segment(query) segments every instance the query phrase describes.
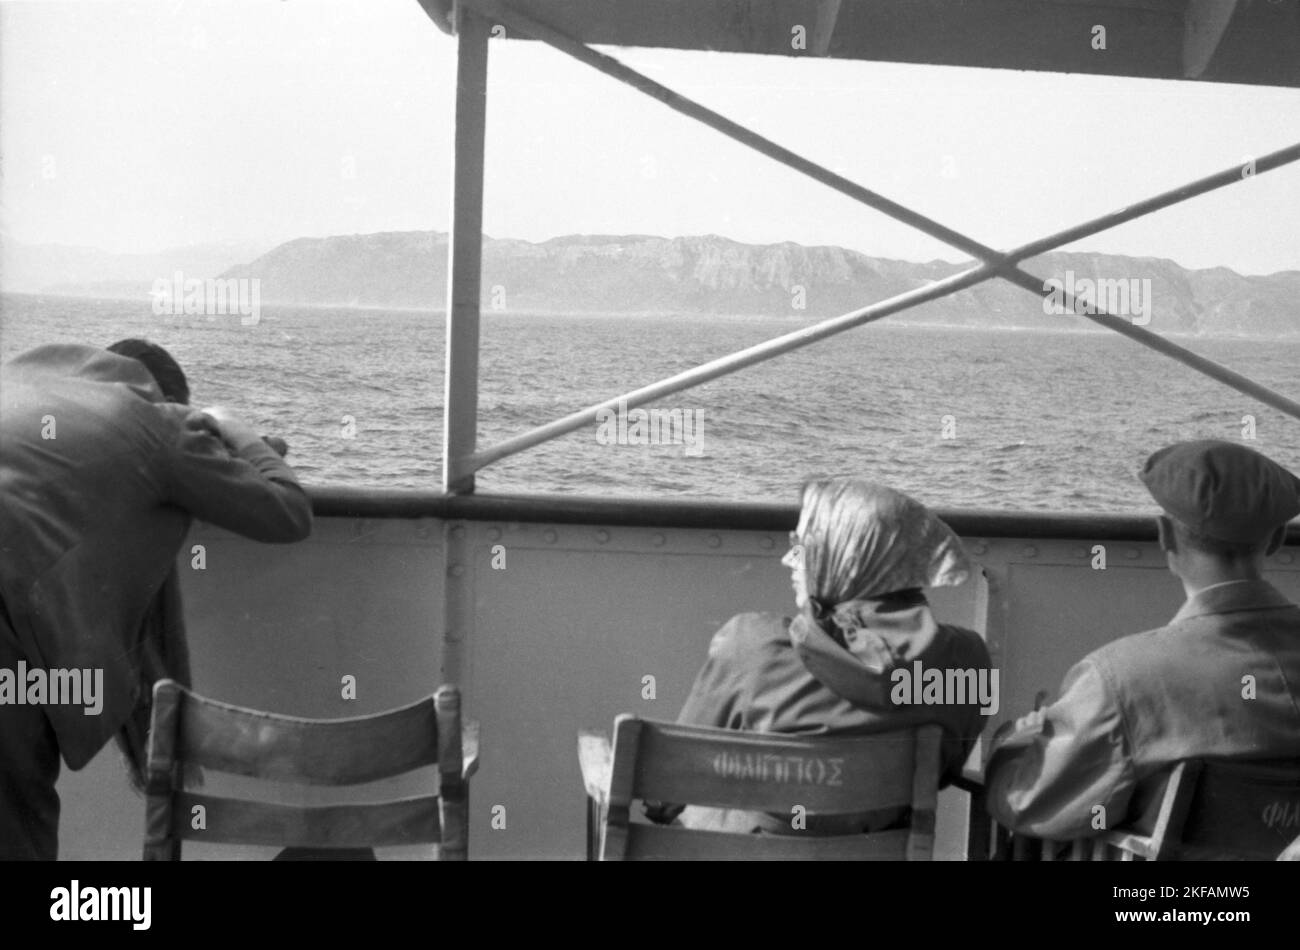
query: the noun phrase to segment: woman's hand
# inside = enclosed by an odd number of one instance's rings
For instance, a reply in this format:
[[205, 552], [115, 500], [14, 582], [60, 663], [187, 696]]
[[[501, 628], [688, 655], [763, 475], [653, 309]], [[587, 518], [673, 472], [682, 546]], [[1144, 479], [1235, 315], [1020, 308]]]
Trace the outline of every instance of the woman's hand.
[[1014, 738], [1022, 741], [1042, 732], [1047, 716], [1046, 702], [1049, 694], [1045, 691], [1041, 691], [1036, 694], [1033, 711], [1018, 718], [1013, 722], [1009, 720], [997, 729], [991, 739], [991, 749], [997, 747], [1004, 741]]
[[1036, 709], [1017, 719], [1015, 726], [1015, 731], [1040, 731], [1044, 722], [1046, 715], [1046, 709]]

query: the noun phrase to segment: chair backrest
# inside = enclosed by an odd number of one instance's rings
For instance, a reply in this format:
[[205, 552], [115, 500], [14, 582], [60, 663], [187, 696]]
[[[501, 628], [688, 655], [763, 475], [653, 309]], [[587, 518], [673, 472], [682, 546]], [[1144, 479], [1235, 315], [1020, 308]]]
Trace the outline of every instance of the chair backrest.
[[1000, 828], [995, 857], [1023, 860], [1053, 859], [1078, 860], [1274, 860], [1300, 834], [1300, 760], [1253, 760], [1197, 759], [1180, 762], [1171, 769], [1154, 810], [1136, 824], [1149, 826], [1151, 830], [1118, 829], [1093, 837], [1076, 839], [1068, 847], [1018, 834], [1007, 840]]
[[1251, 761], [1203, 759], [1181, 763], [1181, 783], [1175, 788], [1173, 778], [1165, 795], [1170, 817], [1162, 839], [1153, 842], [1154, 859], [1201, 859], [1220, 860], [1243, 859], [1274, 860], [1300, 832], [1300, 759], [1281, 761]]
[[[616, 721], [611, 773], [600, 846], [603, 860], [668, 859], [847, 859], [930, 860], [932, 855], [940, 763], [941, 728], [936, 724], [868, 736], [790, 736], [695, 727], [621, 716]], [[635, 800], [736, 809], [780, 815], [792, 828], [789, 834], [731, 834], [632, 821], [631, 806]], [[908, 826], [866, 834], [820, 835], [798, 832], [798, 816], [845, 815], [910, 808]]]
[[[207, 699], [168, 679], [155, 684], [149, 745], [144, 860], [178, 860], [184, 838], [217, 843], [331, 849], [437, 843], [442, 860], [465, 860], [467, 845], [467, 784], [464, 773], [459, 689], [449, 685], [415, 704], [379, 714], [335, 720], [316, 720], [257, 711]], [[292, 805], [198, 794], [184, 788], [184, 774], [191, 768], [314, 786], [348, 786], [382, 780], [437, 764], [440, 784], [430, 795], [371, 803], [335, 805]]]

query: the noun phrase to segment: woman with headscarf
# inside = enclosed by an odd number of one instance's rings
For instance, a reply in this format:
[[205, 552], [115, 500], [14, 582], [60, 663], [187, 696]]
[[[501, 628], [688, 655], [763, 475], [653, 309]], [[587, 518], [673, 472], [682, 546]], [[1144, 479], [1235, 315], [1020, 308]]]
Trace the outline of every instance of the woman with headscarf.
[[[986, 721], [974, 696], [959, 704], [915, 703], [918, 682], [910, 698], [895, 687], [918, 670], [969, 670], [987, 678], [991, 660], [982, 638], [972, 631], [935, 620], [922, 588], [960, 585], [969, 577], [969, 563], [957, 536], [920, 503], [888, 487], [851, 477], [810, 480], [803, 488], [801, 518], [782, 563], [791, 568], [797, 614], [793, 619], [770, 613], [743, 613], [731, 619], [711, 640], [709, 654], [677, 721], [684, 724], [786, 734], [868, 734], [932, 722], [942, 726], [942, 786], [957, 775]], [[790, 832], [789, 817], [690, 807], [682, 816], [683, 825], [714, 830]], [[808, 816], [807, 832], [827, 834], [877, 830], [901, 818], [900, 812], [853, 816]], [[655, 821], [671, 820], [682, 807], [648, 804], [646, 812]]]

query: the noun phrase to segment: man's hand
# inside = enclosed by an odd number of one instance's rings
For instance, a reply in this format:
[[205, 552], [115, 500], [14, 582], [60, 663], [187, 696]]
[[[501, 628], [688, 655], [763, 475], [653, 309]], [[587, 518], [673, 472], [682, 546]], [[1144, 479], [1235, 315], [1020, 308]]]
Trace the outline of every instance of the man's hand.
[[237, 416], [229, 409], [219, 406], [203, 409], [202, 414], [214, 423], [213, 430], [232, 451], [237, 453], [251, 445], [261, 442], [262, 438], [250, 424]]

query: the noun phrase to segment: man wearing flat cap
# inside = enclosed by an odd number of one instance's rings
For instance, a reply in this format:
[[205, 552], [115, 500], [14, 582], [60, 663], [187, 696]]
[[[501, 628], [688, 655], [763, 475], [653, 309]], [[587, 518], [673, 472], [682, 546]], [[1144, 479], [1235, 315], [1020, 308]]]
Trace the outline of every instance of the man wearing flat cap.
[[1057, 701], [1018, 720], [1008, 734], [994, 737], [986, 767], [988, 803], [993, 818], [1015, 831], [1056, 841], [1102, 833], [1142, 814], [1157, 798], [1169, 768], [1178, 761], [1201, 757], [1276, 759], [1300, 757], [1300, 610], [1262, 577], [1264, 560], [1283, 543], [1288, 521], [1300, 513], [1300, 479], [1267, 457], [1235, 443], [1208, 440], [1174, 444], [1155, 452], [1139, 476], [1165, 513], [1158, 517], [1159, 542], [1171, 571], [1182, 583], [1188, 599], [1167, 626], [1116, 640], [1088, 655], [1067, 673]]

